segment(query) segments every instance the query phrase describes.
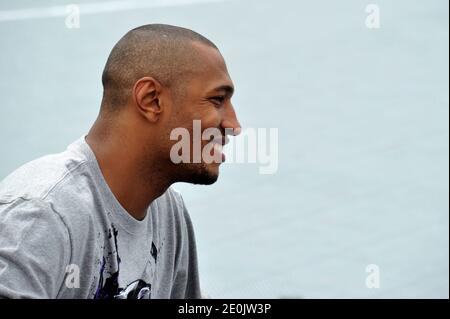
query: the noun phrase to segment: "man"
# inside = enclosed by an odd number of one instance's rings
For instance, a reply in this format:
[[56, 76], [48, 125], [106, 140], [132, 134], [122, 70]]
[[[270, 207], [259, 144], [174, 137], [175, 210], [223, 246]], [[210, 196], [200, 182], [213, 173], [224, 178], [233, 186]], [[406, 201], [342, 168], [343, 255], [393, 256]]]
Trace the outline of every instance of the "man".
[[[40, 158], [22, 166], [0, 183], [0, 297], [7, 298], [200, 298], [196, 245], [191, 221], [180, 194], [169, 187], [176, 182], [187, 182], [199, 184], [212, 184], [218, 179], [220, 161], [174, 161], [170, 151], [177, 142], [170, 134], [174, 129], [183, 128], [193, 134], [196, 119], [200, 123], [202, 132], [213, 127], [222, 133], [212, 141], [202, 140], [201, 147], [213, 143], [215, 153], [227, 142], [226, 134], [239, 134], [240, 126], [230, 100], [233, 92], [233, 85], [222, 57], [215, 45], [204, 37], [188, 29], [166, 25], [145, 25], [130, 31], [115, 45], [107, 61], [102, 78], [104, 92], [99, 116], [89, 132], [69, 146], [65, 152]], [[194, 141], [190, 140], [192, 153]]]

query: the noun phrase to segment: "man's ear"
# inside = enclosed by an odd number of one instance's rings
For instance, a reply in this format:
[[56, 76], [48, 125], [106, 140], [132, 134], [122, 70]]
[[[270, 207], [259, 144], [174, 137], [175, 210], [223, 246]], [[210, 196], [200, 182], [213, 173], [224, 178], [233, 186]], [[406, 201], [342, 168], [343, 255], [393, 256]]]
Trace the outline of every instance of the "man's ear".
[[139, 112], [150, 121], [155, 122], [158, 120], [163, 110], [161, 98], [162, 85], [155, 79], [151, 77], [143, 77], [138, 80], [134, 85], [132, 93], [134, 102]]

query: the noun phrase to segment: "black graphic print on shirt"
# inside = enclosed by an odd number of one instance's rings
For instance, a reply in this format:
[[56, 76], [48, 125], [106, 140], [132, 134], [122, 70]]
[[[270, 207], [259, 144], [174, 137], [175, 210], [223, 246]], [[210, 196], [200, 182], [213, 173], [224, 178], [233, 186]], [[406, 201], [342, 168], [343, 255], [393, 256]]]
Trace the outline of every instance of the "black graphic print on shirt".
[[[121, 261], [118, 250], [117, 238], [118, 236], [118, 231], [113, 224], [112, 224], [108, 234], [108, 239], [114, 238], [115, 251], [111, 251], [107, 253], [107, 257], [104, 256], [100, 269], [100, 279], [93, 299], [150, 299], [152, 287], [151, 284], [146, 282], [142, 279], [138, 279], [128, 284], [123, 288], [119, 288], [119, 281], [120, 265]], [[157, 250], [156, 245], [152, 242], [150, 253], [150, 255], [153, 260], [155, 267], [157, 260]], [[148, 260], [147, 265], [151, 264], [151, 260]]]

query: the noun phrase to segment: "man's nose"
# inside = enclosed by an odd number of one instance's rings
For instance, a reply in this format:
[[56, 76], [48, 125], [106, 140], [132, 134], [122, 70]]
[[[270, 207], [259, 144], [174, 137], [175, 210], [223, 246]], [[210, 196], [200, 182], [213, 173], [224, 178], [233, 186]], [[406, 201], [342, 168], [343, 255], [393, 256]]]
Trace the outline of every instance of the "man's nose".
[[226, 135], [231, 135], [236, 136], [240, 134], [241, 132], [241, 126], [237, 118], [236, 113], [232, 105], [230, 104], [226, 109], [223, 120], [221, 126], [225, 129]]

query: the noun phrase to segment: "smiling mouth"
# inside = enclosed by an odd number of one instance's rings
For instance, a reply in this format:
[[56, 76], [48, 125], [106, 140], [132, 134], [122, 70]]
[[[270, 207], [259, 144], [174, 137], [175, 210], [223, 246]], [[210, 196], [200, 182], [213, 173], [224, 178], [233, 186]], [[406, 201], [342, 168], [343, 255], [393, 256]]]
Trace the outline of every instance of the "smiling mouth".
[[221, 158], [220, 162], [218, 162], [219, 164], [225, 162], [226, 158], [226, 157], [223, 151], [223, 145], [218, 143], [213, 143], [214, 151], [216, 154], [220, 154]]
[[216, 145], [217, 144], [223, 147], [224, 146], [229, 143], [229, 138], [226, 136], [221, 136], [223, 137], [213, 139], [209, 142], [213, 142]]
[[223, 151], [223, 147], [229, 142], [229, 138], [226, 136], [221, 136], [223, 137], [213, 139], [209, 142], [212, 143], [213, 143], [214, 153], [216, 154], [220, 154], [221, 158], [221, 160], [219, 163], [219, 164], [225, 162], [226, 158], [226, 157]]

